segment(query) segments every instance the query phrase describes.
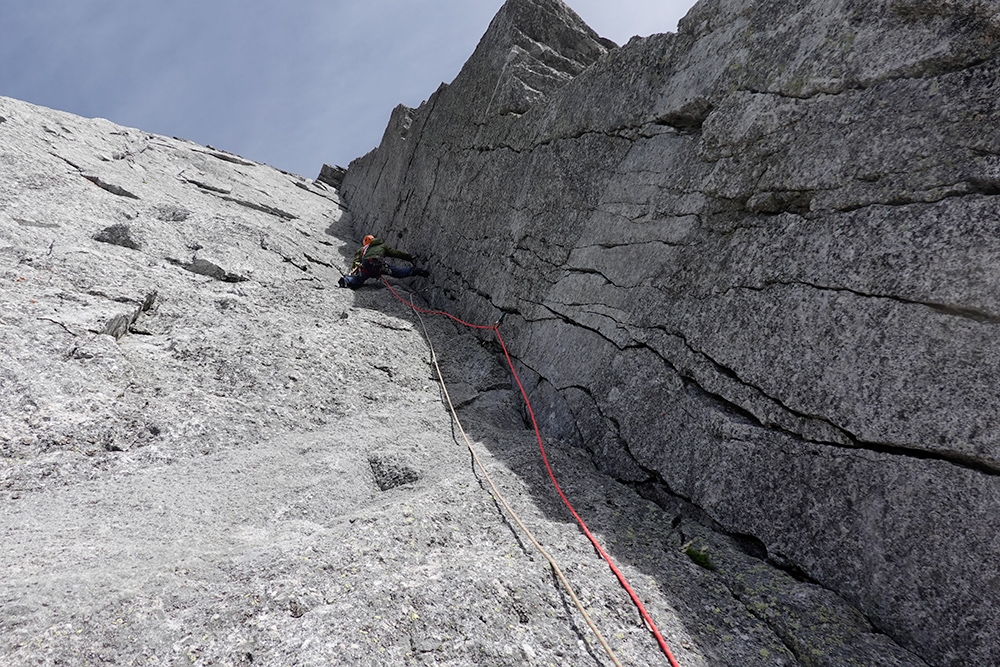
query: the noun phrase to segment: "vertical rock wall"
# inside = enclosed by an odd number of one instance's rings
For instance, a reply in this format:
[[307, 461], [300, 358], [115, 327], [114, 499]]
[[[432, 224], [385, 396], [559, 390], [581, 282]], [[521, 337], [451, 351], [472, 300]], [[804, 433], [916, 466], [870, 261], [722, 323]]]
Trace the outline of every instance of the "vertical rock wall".
[[534, 386], [546, 430], [590, 449], [604, 469], [623, 481], [659, 484], [698, 505], [728, 530], [763, 541], [772, 560], [788, 563], [853, 601], [883, 630], [934, 665], [1000, 665], [1000, 339], [1000, 3], [940, 0], [700, 2], [676, 33], [634, 39], [620, 49], [601, 39], [558, 0], [509, 0], [460, 74], [417, 109], [397, 107], [379, 148], [352, 163], [341, 188], [358, 225], [429, 259], [440, 304], [483, 321], [507, 310], [506, 335]]

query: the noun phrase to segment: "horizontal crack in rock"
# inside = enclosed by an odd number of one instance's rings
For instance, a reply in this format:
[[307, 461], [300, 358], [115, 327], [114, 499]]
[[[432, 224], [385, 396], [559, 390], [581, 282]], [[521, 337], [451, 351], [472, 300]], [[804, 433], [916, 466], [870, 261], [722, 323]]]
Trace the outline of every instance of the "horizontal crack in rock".
[[224, 195], [219, 198], [227, 201], [281, 218], [289, 220], [297, 219], [296, 215], [289, 213], [278, 208], [263, 204], [256, 203]]
[[95, 175], [82, 174], [83, 178], [91, 182], [109, 193], [119, 196], [138, 200], [140, 198], [136, 195], [121, 187], [104, 181]]
[[855, 92], [862, 92], [884, 84], [899, 81], [934, 78], [975, 68], [989, 61], [992, 57], [978, 57], [965, 62], [956, 62], [944, 63], [940, 62], [920, 63], [913, 66], [911, 73], [891, 73], [865, 81], [843, 81], [828, 88], [798, 95], [783, 90], [764, 90], [749, 88], [741, 88], [736, 92], [746, 92], [754, 94], [774, 96], [789, 99], [806, 101], [825, 96], [838, 95]]
[[[995, 196], [1000, 195], [1000, 183], [986, 179], [972, 178], [968, 180], [939, 186], [930, 191], [916, 191], [898, 195], [885, 201], [877, 201], [836, 206], [831, 209], [837, 212], [846, 213], [879, 206], [891, 207], [935, 204], [944, 200], [958, 197], [977, 196]], [[942, 192], [933, 194], [937, 189]], [[922, 193], [926, 196], [920, 197]]]
[[[597, 135], [615, 139], [624, 139], [630, 142], [634, 142], [642, 136], [640, 132], [651, 123], [647, 123], [636, 126], [621, 126], [604, 130], [600, 129], [584, 129], [568, 134], [550, 137], [527, 145], [522, 148], [518, 148], [510, 144], [500, 143], [493, 145], [470, 145], [459, 150], [473, 151], [484, 153], [499, 150], [507, 150], [519, 154], [532, 151], [541, 147], [545, 147], [557, 142], [576, 140], [588, 135]], [[655, 121], [650, 124], [670, 124]]]
[[[953, 450], [924, 450], [897, 444], [864, 440], [825, 416], [808, 414], [792, 408], [754, 384], [744, 379], [736, 372], [690, 344], [683, 334], [660, 327], [656, 328], [681, 340], [690, 351], [709, 362], [717, 372], [752, 390], [772, 404], [799, 419], [818, 421], [831, 427], [850, 444], [808, 437], [779, 424], [764, 421], [749, 409], [704, 386], [692, 374], [681, 371], [672, 360], [653, 347], [639, 341], [626, 345], [614, 341], [598, 329], [581, 323], [545, 304], [536, 304], [566, 323], [597, 334], [620, 350], [635, 348], [647, 349], [658, 357], [689, 386], [695, 387], [706, 396], [725, 406], [727, 410], [746, 419], [756, 427], [781, 433], [796, 440], [846, 450], [865, 450], [885, 454], [923, 460], [937, 460], [992, 476], [1000, 475], [1000, 466]], [[609, 315], [603, 315], [614, 321]]]
[[303, 253], [303, 257], [310, 262], [324, 266], [330, 268], [335, 268], [333, 265], [322, 260], [315, 258], [307, 253]]
[[211, 151], [194, 149], [193, 152], [204, 154], [228, 162], [242, 166], [256, 166], [256, 163], [246, 160], [234, 155], [219, 151]]
[[763, 291], [774, 286], [799, 286], [824, 291], [849, 293], [862, 298], [890, 300], [905, 304], [923, 306], [945, 314], [960, 317], [987, 324], [1000, 324], [1000, 317], [979, 308], [917, 300], [890, 294], [881, 294], [869, 293], [846, 287], [827, 286], [799, 280], [790, 281], [771, 280], [763, 282], [760, 286], [742, 285], [734, 285], [730, 289], [742, 289], [754, 291]]
[[200, 180], [189, 178], [184, 178], [185, 182], [189, 183], [205, 190], [217, 193], [228, 194], [231, 192], [231, 188], [216, 186]]
[[78, 171], [82, 171], [81, 167], [70, 160], [54, 152], [49, 151], [49, 154], [61, 160]]
[[[687, 379], [697, 384], [700, 389], [718, 400], [723, 401], [762, 428], [777, 431], [801, 441], [842, 449], [861, 449], [879, 453], [923, 460], [937, 460], [992, 476], [1000, 475], [1000, 465], [990, 463], [959, 452], [948, 450], [925, 450], [892, 443], [867, 441], [822, 415], [812, 415], [796, 410], [752, 383], [742, 378], [732, 369], [720, 363], [704, 352], [692, 346], [680, 332], [667, 331], [661, 328], [664, 332], [677, 337], [694, 353], [699, 355], [708, 361], [721, 373], [758, 393], [792, 415], [804, 419], [819, 421], [829, 425], [852, 444], [848, 445], [832, 441], [809, 438], [776, 424], [766, 424], [750, 411], [718, 394], [708, 390], [698, 383], [695, 378], [680, 374]], [[655, 349], [649, 348], [666, 361], [676, 371], [673, 365]]]

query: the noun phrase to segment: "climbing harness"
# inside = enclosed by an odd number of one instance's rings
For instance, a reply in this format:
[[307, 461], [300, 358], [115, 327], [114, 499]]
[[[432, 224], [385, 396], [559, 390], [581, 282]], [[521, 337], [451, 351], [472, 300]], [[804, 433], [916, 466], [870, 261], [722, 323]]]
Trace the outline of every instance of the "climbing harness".
[[382, 281], [395, 298], [412, 309], [420, 321], [431, 352], [431, 358], [453, 417], [476, 463], [484, 475], [494, 494], [532, 543], [549, 563], [557, 577], [566, 589], [570, 597], [612, 661], [618, 667], [622, 665], [583, 607], [570, 585], [553, 559], [538, 542], [496, 488], [463, 429], [449, 395], [428, 333], [421, 314], [442, 315], [468, 328], [492, 331], [502, 349], [510, 371], [522, 395], [534, 430], [543, 462], [552, 483], [563, 502], [577, 522], [581, 530], [607, 564], [633, 602], [672, 667], [680, 667], [656, 625], [639, 598], [622, 573], [588, 528], [560, 487], [549, 462], [533, 409], [525, 389], [514, 367], [513, 362], [499, 329], [505, 313], [492, 325], [479, 325], [466, 322], [445, 311], [424, 309], [405, 299], [397, 293], [383, 276]]

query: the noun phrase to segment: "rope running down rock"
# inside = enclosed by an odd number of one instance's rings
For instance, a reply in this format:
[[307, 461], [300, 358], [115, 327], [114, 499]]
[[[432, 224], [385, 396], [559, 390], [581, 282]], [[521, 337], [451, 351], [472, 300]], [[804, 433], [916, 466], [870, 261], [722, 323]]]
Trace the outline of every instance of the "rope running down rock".
[[622, 667], [620, 662], [576, 596], [571, 586], [554, 560], [538, 542], [496, 488], [462, 427], [449, 395], [428, 333], [421, 314], [442, 315], [469, 328], [493, 331], [502, 349], [509, 368], [525, 402], [535, 433], [544, 465], [558, 494], [592, 544], [608, 565], [630, 597], [655, 638], [660, 648], [672, 667], [680, 667], [659, 630], [634, 590], [575, 510], [558, 483], [550, 466], [534, 413], [526, 392], [516, 371], [504, 341], [499, 331], [499, 321], [491, 325], [477, 325], [466, 322], [444, 311], [424, 309], [401, 297], [383, 276], [383, 282], [395, 298], [410, 307], [419, 319], [429, 346], [433, 363], [453, 417], [476, 463], [482, 471], [494, 494], [534, 545], [549, 563], [557, 577], [566, 589], [574, 603], [616, 667]]

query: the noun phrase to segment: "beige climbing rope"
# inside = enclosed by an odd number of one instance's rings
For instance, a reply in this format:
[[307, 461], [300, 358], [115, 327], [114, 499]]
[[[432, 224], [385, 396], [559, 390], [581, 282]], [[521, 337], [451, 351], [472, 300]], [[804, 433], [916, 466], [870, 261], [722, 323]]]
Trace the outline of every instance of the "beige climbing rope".
[[583, 618], [594, 634], [611, 661], [617, 667], [623, 666], [580, 601], [571, 585], [554, 559], [543, 547], [509, 504], [494, 483], [463, 428], [451, 399], [439, 365], [434, 347], [420, 312], [410, 300], [409, 304], [419, 320], [429, 347], [432, 361], [450, 411], [472, 457], [488, 484], [494, 497], [504, 508], [538, 551], [539, 551], [549, 564], [557, 578], [565, 589]]

